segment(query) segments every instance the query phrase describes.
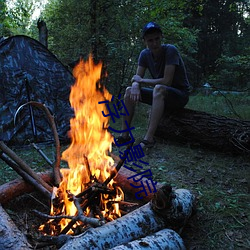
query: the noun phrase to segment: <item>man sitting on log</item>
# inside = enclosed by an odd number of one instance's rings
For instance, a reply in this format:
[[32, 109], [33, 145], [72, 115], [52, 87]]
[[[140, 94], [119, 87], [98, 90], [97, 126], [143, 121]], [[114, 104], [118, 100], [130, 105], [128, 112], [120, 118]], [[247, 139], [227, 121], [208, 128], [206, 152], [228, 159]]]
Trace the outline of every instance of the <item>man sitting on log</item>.
[[[122, 127], [122, 132], [116, 140], [117, 144], [123, 144], [131, 140], [128, 133], [126, 130], [127, 126], [131, 124], [135, 109], [136, 103], [139, 101], [153, 106], [152, 107], [148, 129], [144, 138], [140, 143], [142, 148], [149, 148], [153, 147], [155, 143], [154, 139], [154, 135], [161, 118], [164, 112], [170, 112], [182, 108], [187, 104], [189, 97], [190, 84], [188, 80], [184, 63], [176, 47], [170, 44], [162, 44], [162, 31], [160, 26], [153, 22], [149, 22], [144, 27], [142, 31], [142, 37], [147, 48], [140, 52], [136, 74], [132, 78], [132, 86], [127, 88], [124, 96], [125, 104], [129, 114], [129, 116], [124, 116]], [[152, 80], [144, 77], [147, 68], [152, 76]]]

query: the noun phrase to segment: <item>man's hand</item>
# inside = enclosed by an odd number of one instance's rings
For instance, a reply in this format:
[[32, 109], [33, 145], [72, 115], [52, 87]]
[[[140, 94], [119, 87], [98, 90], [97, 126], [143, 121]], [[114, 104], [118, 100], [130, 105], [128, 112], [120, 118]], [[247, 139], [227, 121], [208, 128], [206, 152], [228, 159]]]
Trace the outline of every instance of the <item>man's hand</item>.
[[132, 84], [134, 82], [138, 82], [138, 83], [142, 82], [142, 77], [138, 75], [134, 75], [131, 80]]
[[132, 100], [135, 102], [138, 102], [140, 100], [141, 96], [140, 91], [140, 87], [138, 82], [133, 82], [131, 89], [130, 98]]

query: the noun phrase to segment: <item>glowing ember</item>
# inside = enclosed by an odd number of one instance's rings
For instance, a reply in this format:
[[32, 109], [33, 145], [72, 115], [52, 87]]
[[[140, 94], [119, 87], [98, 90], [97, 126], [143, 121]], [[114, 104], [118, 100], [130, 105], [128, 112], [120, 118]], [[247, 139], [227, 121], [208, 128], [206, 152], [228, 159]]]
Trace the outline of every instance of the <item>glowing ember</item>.
[[[102, 116], [102, 110], [107, 114], [105, 104], [98, 104], [100, 101], [111, 100], [111, 94], [99, 83], [102, 67], [101, 63], [95, 65], [91, 56], [85, 63], [82, 59], [74, 69], [73, 73], [76, 81], [71, 90], [70, 97], [70, 103], [76, 115], [70, 121], [71, 129], [69, 133], [72, 141], [71, 145], [62, 153], [62, 159], [68, 162], [69, 169], [62, 169], [63, 179], [56, 193], [57, 199], [57, 206], [54, 201], [54, 205], [51, 209], [51, 215], [56, 215], [75, 216], [79, 212], [70, 198], [71, 193], [81, 199], [80, 203], [85, 216], [93, 215], [99, 219], [103, 218], [105, 221], [114, 219], [118, 216], [120, 216], [119, 207], [116, 201], [123, 200], [123, 193], [121, 189], [114, 185], [112, 180], [105, 188], [102, 184], [109, 176], [111, 171], [114, 167], [114, 160], [109, 156], [113, 139], [111, 135], [107, 130], [109, 121], [108, 117]], [[106, 191], [94, 198], [94, 202], [99, 206], [99, 212], [91, 210], [90, 206], [85, 207], [84, 201], [89, 190], [98, 190], [98, 188]], [[63, 230], [71, 220], [65, 218], [60, 220], [59, 231]], [[54, 219], [47, 224], [53, 224], [58, 229], [58, 225], [55, 225]], [[50, 234], [53, 234], [52, 230], [50, 225]], [[68, 233], [72, 233], [71, 229]]]

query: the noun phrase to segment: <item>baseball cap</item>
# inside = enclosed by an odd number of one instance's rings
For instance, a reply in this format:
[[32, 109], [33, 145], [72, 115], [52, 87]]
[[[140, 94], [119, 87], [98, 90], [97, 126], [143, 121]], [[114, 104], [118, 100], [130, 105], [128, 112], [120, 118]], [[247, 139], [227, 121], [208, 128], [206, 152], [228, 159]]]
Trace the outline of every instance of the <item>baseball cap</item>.
[[143, 39], [144, 37], [149, 30], [154, 30], [152, 29], [160, 31], [162, 33], [161, 27], [156, 23], [154, 22], [150, 22], [148, 23], [143, 27], [142, 34]]

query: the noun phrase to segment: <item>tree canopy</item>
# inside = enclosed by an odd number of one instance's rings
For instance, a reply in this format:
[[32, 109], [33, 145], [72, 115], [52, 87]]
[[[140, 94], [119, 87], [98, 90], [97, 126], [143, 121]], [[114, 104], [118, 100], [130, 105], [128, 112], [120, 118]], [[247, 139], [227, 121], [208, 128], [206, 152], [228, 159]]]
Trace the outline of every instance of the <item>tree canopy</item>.
[[[66, 0], [52, 0], [47, 3], [40, 17], [46, 22], [49, 32], [48, 48], [67, 66], [81, 56], [86, 58], [91, 53], [96, 61], [102, 60], [104, 70], [108, 72], [108, 77], [102, 80], [114, 94], [120, 93], [129, 83], [132, 76], [135, 72], [139, 52], [144, 46], [141, 35], [141, 30], [144, 24], [149, 21], [155, 21], [162, 26], [164, 37], [164, 42], [175, 44], [181, 52], [187, 67], [189, 78], [194, 87], [198, 87], [207, 81], [218, 87], [223, 87], [227, 89], [242, 89], [249, 88], [250, 70], [249, 60], [250, 44], [249, 18], [250, 6], [248, 0], [173, 0], [169, 1], [157, 0], [147, 0], [143, 1], [133, 0], [92, 0], [88, 1]], [[17, 0], [14, 8], [8, 10], [5, 1], [1, 0], [1, 6], [0, 19], [1, 23], [0, 30], [1, 34], [7, 36], [17, 34], [26, 34], [37, 39], [36, 20], [30, 20], [36, 6], [34, 0]]]

